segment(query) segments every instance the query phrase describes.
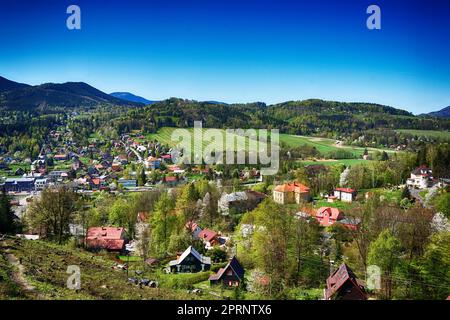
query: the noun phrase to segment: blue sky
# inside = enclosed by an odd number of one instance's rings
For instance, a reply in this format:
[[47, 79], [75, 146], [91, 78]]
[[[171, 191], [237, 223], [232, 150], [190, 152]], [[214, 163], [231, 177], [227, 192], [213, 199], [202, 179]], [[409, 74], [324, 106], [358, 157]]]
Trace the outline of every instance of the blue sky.
[[[225, 0], [174, 0], [122, 1], [112, 0], [96, 1], [71, 0], [7, 1], [1, 0], [0, 8], [0, 75], [13, 80], [33, 84], [49, 82], [84, 81], [106, 92], [127, 91], [155, 100], [174, 97], [231, 102], [263, 101], [268, 103], [315, 98], [344, 101], [359, 101], [381, 103], [419, 113], [432, 111], [450, 105], [450, 0], [425, 1], [375, 0], [334, 1], [328, 0], [305, 1]], [[366, 9], [372, 3], [381, 7], [382, 30], [368, 30], [366, 26]], [[66, 25], [66, 7], [75, 3], [81, 7], [81, 30], [67, 30]]]

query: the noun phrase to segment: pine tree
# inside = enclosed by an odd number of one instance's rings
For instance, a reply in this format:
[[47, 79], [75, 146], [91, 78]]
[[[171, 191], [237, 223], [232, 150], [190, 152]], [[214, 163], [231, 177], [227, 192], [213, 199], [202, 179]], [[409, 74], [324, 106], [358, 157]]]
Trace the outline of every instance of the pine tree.
[[3, 189], [1, 194], [0, 197], [0, 233], [12, 233], [14, 230], [14, 214], [11, 208], [10, 199], [6, 193], [4, 189]]

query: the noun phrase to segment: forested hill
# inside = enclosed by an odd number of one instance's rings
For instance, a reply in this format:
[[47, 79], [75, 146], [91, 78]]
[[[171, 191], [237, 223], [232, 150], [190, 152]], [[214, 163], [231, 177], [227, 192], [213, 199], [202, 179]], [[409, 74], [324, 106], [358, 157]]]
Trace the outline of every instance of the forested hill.
[[64, 107], [68, 108], [85, 107], [91, 107], [105, 104], [123, 106], [142, 106], [145, 104], [128, 101], [111, 96], [83, 82], [68, 82], [59, 84], [55, 83], [48, 83], [35, 86], [31, 86], [12, 82], [3, 78], [0, 84], [0, 107], [10, 110], [15, 110], [32, 111], [38, 108], [47, 107]]
[[449, 120], [415, 116], [409, 112], [382, 105], [366, 103], [350, 103], [331, 101], [316, 100], [292, 101], [268, 106], [261, 102], [245, 104], [232, 104], [228, 105], [171, 98], [146, 107], [142, 116], [150, 120], [151, 124], [157, 127], [169, 126], [182, 127], [192, 127], [194, 121], [201, 120], [204, 127], [231, 128], [277, 128], [284, 132], [294, 134], [318, 134], [326, 132], [333, 132], [346, 133], [384, 128], [391, 129], [449, 130], [450, 126]]

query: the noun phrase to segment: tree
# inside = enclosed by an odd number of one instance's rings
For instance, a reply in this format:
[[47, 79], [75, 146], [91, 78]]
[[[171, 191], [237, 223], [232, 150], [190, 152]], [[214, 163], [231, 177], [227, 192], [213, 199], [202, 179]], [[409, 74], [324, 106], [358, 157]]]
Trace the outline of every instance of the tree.
[[169, 240], [170, 236], [176, 225], [176, 217], [173, 211], [174, 205], [173, 201], [167, 193], [164, 193], [158, 201], [155, 206], [155, 210], [151, 218], [151, 225], [153, 237], [152, 242], [153, 251], [158, 255], [163, 256], [167, 253], [169, 244]]
[[418, 265], [423, 284], [421, 290], [423, 294], [421, 298], [426, 299], [435, 299], [442, 300], [446, 298], [449, 293], [448, 289], [450, 286], [450, 232], [441, 232], [432, 236], [430, 242], [426, 248], [423, 256]]
[[147, 258], [150, 250], [151, 234], [150, 229], [148, 224], [142, 222], [136, 225], [136, 254], [143, 258], [144, 265], [145, 267], [145, 261]]
[[375, 265], [379, 267], [383, 273], [384, 295], [386, 299], [391, 299], [392, 295], [393, 283], [392, 278], [397, 267], [399, 266], [400, 262], [401, 245], [399, 240], [394, 236], [390, 230], [386, 229], [380, 233], [376, 240], [370, 244], [368, 256], [368, 265]]
[[27, 213], [27, 221], [30, 229], [37, 232], [43, 237], [53, 240], [56, 240], [60, 245], [70, 234], [69, 225], [72, 221], [77, 210], [79, 203], [77, 203], [78, 197], [73, 191], [63, 186], [64, 187], [48, 188], [42, 191], [40, 198], [36, 198], [31, 204]]
[[7, 192], [3, 189], [0, 196], [0, 233], [11, 233], [13, 232], [15, 228], [14, 221], [14, 214], [11, 208], [10, 199], [6, 193]]
[[277, 204], [270, 198], [266, 198], [254, 212], [255, 224], [256, 227], [253, 235], [254, 255], [256, 265], [270, 277], [269, 294], [273, 297], [282, 297], [288, 278], [288, 270], [290, 263], [290, 256], [288, 253], [290, 249], [290, 237], [293, 219], [292, 216], [286, 213], [283, 207]]
[[446, 218], [450, 219], [450, 193], [446, 192], [444, 192], [436, 197], [434, 201], [434, 203], [435, 207], [438, 212], [442, 212]]

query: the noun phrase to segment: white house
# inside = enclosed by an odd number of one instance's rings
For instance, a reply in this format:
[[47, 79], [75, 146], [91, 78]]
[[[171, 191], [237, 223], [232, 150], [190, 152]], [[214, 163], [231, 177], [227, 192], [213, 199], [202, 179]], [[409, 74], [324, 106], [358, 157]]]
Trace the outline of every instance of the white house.
[[336, 188], [334, 191], [334, 197], [344, 202], [352, 202], [356, 197], [356, 190], [348, 188]]
[[409, 179], [408, 178], [406, 184], [410, 187], [421, 189], [430, 187], [432, 184], [433, 179], [432, 174], [432, 170], [425, 166], [420, 166], [411, 172], [411, 175]]

